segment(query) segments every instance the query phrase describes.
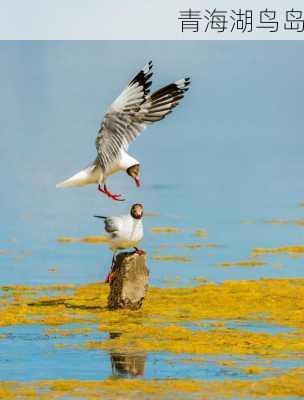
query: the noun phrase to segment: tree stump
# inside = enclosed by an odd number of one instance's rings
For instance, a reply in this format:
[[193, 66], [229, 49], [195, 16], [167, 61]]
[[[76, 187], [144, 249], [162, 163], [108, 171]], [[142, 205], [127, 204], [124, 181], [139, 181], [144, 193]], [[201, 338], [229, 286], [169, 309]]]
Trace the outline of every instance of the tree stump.
[[115, 275], [113, 280], [110, 284], [110, 292], [108, 298], [108, 308], [112, 310], [115, 309], [130, 309], [135, 310], [141, 307], [148, 287], [149, 271], [146, 265], [146, 254], [138, 254], [134, 252], [122, 252], [116, 256], [116, 259], [112, 271]]

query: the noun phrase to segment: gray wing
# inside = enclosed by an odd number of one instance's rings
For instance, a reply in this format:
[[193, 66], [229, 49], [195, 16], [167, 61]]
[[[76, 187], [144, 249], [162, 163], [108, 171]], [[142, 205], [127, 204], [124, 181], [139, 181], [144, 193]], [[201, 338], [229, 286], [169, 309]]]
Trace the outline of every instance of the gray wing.
[[182, 79], [164, 87], [151, 95], [148, 95], [151, 83], [150, 79], [152, 75], [152, 62], [149, 62], [129, 84], [128, 86], [114, 102], [105, 116], [96, 139], [97, 161], [105, 172], [107, 167], [119, 157], [122, 150], [127, 150], [129, 143], [135, 139], [147, 125], [162, 119], [172, 111], [184, 96], [184, 92], [187, 91], [190, 83], [190, 78]]
[[105, 231], [111, 234], [112, 234], [118, 231], [119, 229], [119, 225], [117, 219], [114, 217], [108, 217], [104, 220], [105, 226]]
[[128, 128], [132, 122], [134, 116], [140, 109], [140, 107], [145, 100], [145, 96], [149, 93], [149, 88], [152, 83], [151, 78], [153, 74], [151, 71], [153, 66], [152, 60], [143, 67], [143, 68], [130, 82], [117, 99], [113, 102], [105, 116], [97, 135], [95, 143], [97, 151], [97, 161], [103, 170], [106, 170], [107, 166], [109, 165], [118, 158], [122, 149], [126, 149], [128, 144], [128, 139], [131, 140], [127, 136]]

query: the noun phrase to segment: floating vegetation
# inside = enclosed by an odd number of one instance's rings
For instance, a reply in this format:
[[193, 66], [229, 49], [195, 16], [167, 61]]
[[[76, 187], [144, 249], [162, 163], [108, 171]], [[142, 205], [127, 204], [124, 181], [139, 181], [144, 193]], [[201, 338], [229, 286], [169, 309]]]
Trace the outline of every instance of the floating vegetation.
[[65, 243], [74, 243], [79, 241], [79, 239], [71, 237], [65, 236], [61, 236], [57, 238], [57, 242], [64, 244]]
[[291, 224], [300, 226], [304, 226], [304, 219], [289, 220], [279, 219], [271, 219], [267, 220], [262, 221], [266, 224], [271, 224], [284, 225]]
[[194, 233], [195, 236], [200, 238], [205, 237], [207, 237], [207, 231], [203, 229], [197, 229]]
[[0, 382], [0, 398], [13, 399], [35, 398], [41, 400], [72, 398], [92, 400], [104, 398], [108, 400], [120, 399], [136, 400], [140, 397], [146, 400], [165, 400], [171, 398], [173, 393], [175, 399], [188, 399], [196, 400], [204, 398], [209, 399], [219, 399], [228, 398], [232, 399], [253, 397], [258, 398], [270, 398], [297, 397], [302, 398], [304, 394], [304, 368], [295, 368], [287, 372], [256, 380], [240, 380], [236, 379], [220, 381], [219, 380], [207, 381], [184, 379], [147, 380], [137, 379], [107, 379], [102, 381], [72, 380], [53, 380], [33, 382]]
[[83, 243], [96, 244], [100, 244], [109, 243], [109, 238], [105, 236], [99, 235], [101, 236], [98, 235], [94, 236], [88, 236], [81, 238], [77, 238], [65, 236], [61, 236], [57, 238], [57, 241], [62, 244], [71, 243]]
[[279, 225], [291, 223], [287, 220], [277, 219], [270, 219], [268, 220], [267, 220], [262, 221], [266, 224], [277, 224]]
[[159, 255], [157, 256], [153, 256], [153, 260], [156, 261], [163, 261], [172, 262], [187, 263], [191, 261], [187, 256], [171, 255]]
[[80, 239], [79, 241], [83, 243], [98, 244], [105, 243], [109, 243], [109, 238], [106, 236], [88, 236]]
[[87, 335], [93, 331], [93, 329], [89, 327], [82, 327], [78, 328], [60, 329], [54, 329], [56, 328], [50, 329], [48, 329], [45, 331], [45, 335], [51, 336], [55, 335], [56, 336], [62, 336], [62, 337], [78, 335]]
[[205, 278], [203, 277], [197, 277], [193, 278], [194, 281], [201, 285], [202, 284], [204, 284], [208, 282], [209, 281]]
[[251, 251], [253, 256], [257, 256], [267, 254], [277, 254], [284, 253], [294, 255], [299, 255], [304, 254], [304, 245], [291, 245], [287, 246], [284, 246], [272, 248], [255, 248]]
[[304, 226], [304, 219], [299, 219], [294, 221], [295, 223], [296, 224], [300, 226]]
[[[42, 287], [12, 286], [2, 287], [0, 293], [1, 315], [0, 326], [9, 326], [21, 324], [42, 324], [58, 328], [63, 325], [77, 323], [86, 327], [90, 324], [97, 324], [100, 332], [115, 332], [121, 334], [114, 338], [99, 340], [89, 340], [78, 345], [90, 349], [100, 349], [124, 353], [126, 349], [136, 352], [139, 348], [143, 351], [160, 351], [176, 353], [204, 355], [251, 355], [266, 358], [302, 358], [304, 351], [303, 333], [304, 329], [304, 279], [260, 279], [262, 280], [227, 281], [221, 284], [208, 283], [192, 288], [150, 288], [143, 309], [136, 311], [107, 311], [108, 285], [97, 283], [71, 288], [71, 285]], [[226, 326], [231, 321], [256, 321], [295, 329], [291, 332], [278, 331], [271, 334], [266, 331], [247, 330], [244, 326]], [[200, 326], [204, 320], [216, 322], [210, 329], [193, 329], [192, 326]]]
[[263, 367], [255, 365], [250, 365], [242, 368], [242, 372], [243, 372], [248, 375], [252, 375], [263, 374], [263, 373], [273, 371], [273, 368], [267, 367]]
[[267, 263], [263, 261], [254, 259], [249, 259], [251, 260], [247, 260], [235, 262], [224, 262], [217, 264], [221, 267], [256, 267], [263, 266], [267, 265]]
[[182, 231], [182, 229], [181, 228], [173, 227], [154, 227], [150, 230], [154, 233], [181, 233]]
[[219, 247], [219, 246], [213, 243], [182, 243], [178, 244], [163, 244], [159, 245], [159, 248], [184, 248], [193, 250], [194, 249], [211, 248], [215, 248]]
[[183, 244], [179, 244], [175, 247], [181, 248], [194, 249], [198, 249], [206, 247], [206, 244], [204, 243], [185, 243]]

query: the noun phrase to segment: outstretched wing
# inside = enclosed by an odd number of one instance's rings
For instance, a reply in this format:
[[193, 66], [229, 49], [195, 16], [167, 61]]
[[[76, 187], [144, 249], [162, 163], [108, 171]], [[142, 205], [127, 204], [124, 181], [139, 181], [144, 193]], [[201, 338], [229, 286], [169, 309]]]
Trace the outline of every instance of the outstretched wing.
[[150, 61], [143, 69], [130, 83], [120, 96], [114, 102], [105, 116], [96, 140], [96, 146], [98, 155], [97, 159], [103, 170], [118, 158], [122, 150], [126, 150], [130, 142], [136, 138], [147, 125], [162, 119], [172, 111], [183, 97], [190, 83], [190, 78], [182, 79], [164, 87], [151, 95], [148, 94], [151, 83], [150, 79], [152, 75], [152, 64]]
[[103, 170], [106, 170], [107, 166], [117, 159], [122, 149], [127, 147], [128, 142], [124, 134], [125, 133], [132, 120], [132, 116], [139, 111], [140, 107], [143, 103], [152, 83], [151, 78], [153, 74], [151, 71], [153, 66], [152, 60], [143, 67], [143, 68], [130, 82], [117, 99], [113, 102], [105, 116], [100, 128], [95, 142], [97, 151], [97, 160]]

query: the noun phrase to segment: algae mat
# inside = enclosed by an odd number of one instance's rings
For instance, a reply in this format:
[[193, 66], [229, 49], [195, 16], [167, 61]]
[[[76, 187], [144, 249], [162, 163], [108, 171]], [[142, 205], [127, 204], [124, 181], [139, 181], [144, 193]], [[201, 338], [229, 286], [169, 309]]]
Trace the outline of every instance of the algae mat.
[[[193, 288], [150, 288], [144, 307], [137, 312], [121, 311], [110, 312], [106, 308], [108, 287], [100, 282], [81, 286], [68, 285], [38, 286], [4, 286], [0, 292], [0, 343], [15, 338], [19, 329], [40, 329], [40, 336], [49, 341], [49, 346], [58, 352], [80, 351], [84, 361], [84, 354], [108, 354], [116, 374], [104, 379], [60, 379], [60, 375], [51, 380], [35, 379], [30, 382], [1, 382], [1, 398], [110, 398], [135, 398], [139, 395], [148, 399], [164, 398], [169, 399], [172, 393], [178, 391], [183, 398], [240, 398], [274, 396], [278, 398], [291, 398], [304, 396], [302, 363], [304, 352], [304, 279], [261, 279], [259, 280], [226, 281], [221, 284], [207, 283]], [[166, 362], [166, 375], [161, 375], [160, 371], [146, 375], [145, 364], [161, 355]], [[187, 378], [172, 373], [175, 365], [184, 365]], [[219, 372], [208, 377], [202, 372], [201, 380], [199, 371], [216, 366]]]

